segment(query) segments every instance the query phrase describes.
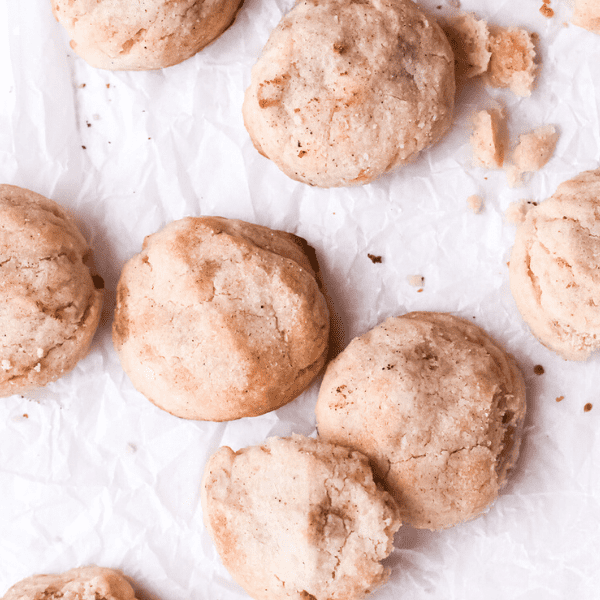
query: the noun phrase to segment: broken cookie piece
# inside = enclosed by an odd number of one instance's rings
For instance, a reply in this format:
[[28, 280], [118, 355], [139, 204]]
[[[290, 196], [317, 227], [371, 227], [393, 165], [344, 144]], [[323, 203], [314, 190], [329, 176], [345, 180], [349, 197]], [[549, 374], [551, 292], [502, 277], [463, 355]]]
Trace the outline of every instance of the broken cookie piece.
[[2, 600], [97, 600], [135, 600], [135, 595], [131, 586], [120, 571], [96, 566], [89, 566], [72, 569], [62, 574], [53, 575], [42, 574], [29, 577], [12, 586], [6, 593]]
[[470, 138], [470, 142], [473, 150], [473, 154], [477, 165], [486, 168], [499, 168], [503, 166], [505, 150], [506, 128], [503, 109], [488, 109], [477, 112], [473, 119], [473, 132]]
[[457, 77], [463, 75], [469, 78], [483, 74], [487, 71], [491, 56], [489, 31], [487, 23], [483, 20], [478, 18], [472, 13], [463, 13], [451, 20], [448, 26], [444, 28], [450, 41], [455, 56]]
[[534, 62], [535, 52], [532, 34], [522, 28], [510, 27], [507, 29], [493, 28], [490, 38], [491, 56], [487, 81], [492, 87], [508, 88], [518, 96], [529, 96], [533, 88], [537, 67]]
[[538, 171], [547, 164], [554, 152], [559, 135], [553, 125], [546, 125], [540, 127], [529, 133], [520, 136], [518, 145], [513, 152], [511, 159], [512, 163], [506, 168], [509, 185], [515, 187], [522, 184], [522, 174]]

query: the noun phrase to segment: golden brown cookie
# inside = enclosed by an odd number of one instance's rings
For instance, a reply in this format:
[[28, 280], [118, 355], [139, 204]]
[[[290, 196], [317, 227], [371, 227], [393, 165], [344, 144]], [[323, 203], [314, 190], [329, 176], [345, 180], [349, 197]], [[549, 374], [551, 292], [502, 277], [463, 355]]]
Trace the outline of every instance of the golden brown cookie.
[[318, 431], [322, 439], [358, 450], [369, 457], [375, 470], [399, 505], [403, 522], [418, 528], [443, 529], [478, 516], [494, 501], [518, 455], [521, 428], [525, 412], [525, 391], [523, 379], [513, 359], [480, 328], [465, 320], [443, 313], [416, 312], [389, 319], [352, 342], [327, 368], [320, 391], [316, 408]]
[[88, 566], [69, 570], [63, 574], [51, 575], [45, 574], [31, 576], [19, 582], [10, 588], [2, 600], [135, 600], [135, 595], [131, 586], [120, 571], [96, 566]]
[[0, 185], [0, 311], [0, 397], [27, 391], [55, 380], [74, 368], [77, 362], [87, 354], [100, 317], [103, 293], [96, 289], [88, 267], [83, 262], [89, 252], [88, 245], [72, 220], [58, 204], [38, 194], [16, 186]]
[[272, 33], [258, 61], [252, 70], [251, 83], [246, 92], [243, 107], [245, 125], [256, 148], [291, 178], [313, 185], [327, 187], [366, 184], [383, 174], [412, 160], [419, 152], [439, 139], [451, 125], [455, 91], [453, 54], [445, 35], [436, 22], [408, 0], [348, 2], [344, 0], [304, 0], [297, 3]]
[[571, 21], [573, 24], [586, 29], [592, 32], [600, 35], [600, 3], [596, 0], [575, 0], [575, 5]]
[[261, 445], [234, 452], [228, 447], [220, 448], [210, 459], [205, 469], [201, 492], [204, 521], [225, 566], [236, 581], [256, 600], [353, 600], [362, 597], [386, 580], [388, 572], [380, 563], [392, 550], [394, 532], [400, 527], [397, 508], [391, 496], [376, 486], [368, 460], [360, 453], [294, 434], [291, 438], [271, 438]]
[[510, 261], [510, 287], [519, 311], [533, 333], [544, 345], [568, 360], [586, 360], [592, 352], [600, 348], [600, 275], [598, 267], [600, 252], [600, 170], [584, 172], [560, 185], [553, 196], [528, 210], [523, 223], [518, 227]]
[[192, 56], [222, 34], [233, 22], [243, 0], [137, 0], [133, 3], [129, 0], [52, 0], [52, 8], [57, 21], [64, 26], [72, 39], [70, 47], [93, 67], [111, 70], [144, 70], [159, 69], [176, 64]]
[[307, 253], [312, 250], [297, 236], [244, 222], [215, 217], [176, 220], [145, 240], [142, 252], [125, 265], [118, 285], [113, 340], [124, 369], [138, 390], [163, 410], [184, 418], [219, 421], [263, 414], [290, 402], [307, 388], [323, 367], [328, 349], [329, 313]]

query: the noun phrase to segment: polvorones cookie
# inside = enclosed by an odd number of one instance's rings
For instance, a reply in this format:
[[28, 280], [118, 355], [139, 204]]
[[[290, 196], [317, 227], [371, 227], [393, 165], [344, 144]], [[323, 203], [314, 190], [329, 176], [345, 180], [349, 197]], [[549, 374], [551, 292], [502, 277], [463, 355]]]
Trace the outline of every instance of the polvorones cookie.
[[480, 328], [465, 320], [448, 314], [431, 312], [416, 312], [388, 319], [350, 344], [327, 368], [320, 391], [316, 409], [318, 432], [324, 440], [354, 448], [370, 458], [377, 474], [399, 504], [403, 522], [418, 528], [442, 529], [473, 518], [482, 513], [495, 499], [518, 455], [521, 427], [525, 412], [525, 391], [523, 379], [513, 359]]
[[131, 586], [120, 571], [96, 566], [88, 566], [72, 569], [62, 574], [42, 574], [29, 577], [17, 583], [8, 590], [2, 600], [50, 600], [54, 599], [73, 600], [135, 600], [135, 595]]
[[288, 233], [240, 221], [214, 217], [182, 219], [147, 237], [141, 253], [130, 260], [124, 268], [118, 284], [113, 339], [123, 367], [137, 389], [159, 407], [177, 416], [192, 419], [220, 421], [262, 414], [288, 403], [305, 390], [323, 367], [328, 349], [329, 313], [309, 258], [311, 250], [302, 239]]
[[261, 445], [234, 452], [228, 447], [220, 448], [210, 459], [205, 469], [201, 492], [204, 521], [225, 566], [236, 581], [256, 600], [292, 599], [297, 600], [353, 600], [362, 597], [384, 581], [389, 573], [380, 563], [392, 550], [394, 532], [400, 527], [397, 508], [391, 496], [376, 486], [368, 460], [360, 453], [317, 440], [297, 435], [288, 438], [270, 438]]
[[83, 263], [89, 252], [88, 245], [73, 221], [57, 203], [31, 191], [11, 185], [0, 185], [0, 307], [0, 397], [27, 391], [55, 380], [74, 368], [77, 362], [86, 355], [100, 318], [103, 292], [96, 289], [89, 268]]
[[246, 92], [243, 107], [245, 125], [256, 148], [291, 178], [320, 187], [348, 186], [368, 183], [383, 174], [410, 161], [422, 150], [439, 139], [451, 125], [455, 91], [454, 57], [447, 38], [435, 21], [424, 14], [410, 0], [391, 0], [355, 2], [340, 0], [304, 0], [297, 3], [274, 30], [252, 72], [250, 85]]
[[144, 70], [159, 69], [174, 65], [192, 56], [222, 34], [232, 23], [241, 5], [243, 0], [145, 0], [52, 0], [52, 9], [57, 20], [65, 27], [72, 39], [71, 47], [93, 67], [111, 70]]
[[547, 347], [567, 360], [586, 360], [594, 350], [600, 349], [600, 275], [598, 267], [600, 252], [600, 169], [582, 173], [560, 185], [553, 196], [528, 211], [523, 223], [518, 227], [510, 260], [510, 287], [519, 311], [535, 336]]

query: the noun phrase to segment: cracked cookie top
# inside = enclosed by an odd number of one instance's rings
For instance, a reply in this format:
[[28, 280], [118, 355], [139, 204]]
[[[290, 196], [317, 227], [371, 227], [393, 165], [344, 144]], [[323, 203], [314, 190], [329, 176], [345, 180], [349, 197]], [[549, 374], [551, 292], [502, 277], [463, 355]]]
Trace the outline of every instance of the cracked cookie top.
[[382, 174], [411, 160], [423, 149], [438, 140], [451, 124], [455, 90], [453, 53], [445, 35], [435, 21], [424, 14], [409, 0], [304, 0], [297, 3], [274, 30], [252, 72], [250, 85], [246, 92], [243, 107], [245, 125], [257, 150], [270, 159], [291, 178], [320, 187], [348, 186], [368, 183]]
[[22, 393], [55, 380], [74, 368], [75, 364], [86, 354], [99, 321], [102, 302], [102, 292], [96, 289], [90, 272], [84, 261], [89, 252], [87, 243], [72, 220], [58, 204], [38, 194], [15, 186], [0, 184], [0, 396]]
[[222, 34], [232, 23], [244, 0], [135, 0], [52, 0], [52, 8], [57, 21], [65, 27], [72, 39], [70, 45], [81, 57], [94, 67], [111, 70], [144, 70], [159, 69], [174, 65], [192, 56]]
[[600, 170], [586, 171], [561, 184], [553, 196], [528, 211], [526, 218], [517, 230], [509, 267], [511, 291], [521, 315], [540, 342], [564, 358], [570, 360], [586, 360], [592, 352], [600, 348]]
[[307, 388], [323, 367], [328, 349], [329, 315], [325, 300], [320, 291], [310, 259], [312, 249], [300, 237], [244, 222], [215, 217], [176, 220], [145, 240], [142, 252], [126, 263], [118, 284], [113, 339], [123, 366], [136, 388], [159, 407], [177, 416], [193, 419], [219, 421], [258, 415], [275, 409], [294, 399]]
[[387, 579], [388, 572], [380, 563], [392, 551], [394, 534], [400, 526], [397, 508], [391, 496], [375, 485], [367, 458], [360, 453], [318, 440], [296, 435], [289, 438], [270, 438], [260, 445], [233, 452], [229, 447], [221, 447], [206, 464], [201, 490], [204, 521], [225, 566], [237, 582], [256, 600], [352, 600], [362, 597]]
[[74, 568], [62, 574], [51, 575], [47, 574], [34, 575], [17, 583], [8, 590], [2, 600], [135, 600], [134, 590], [119, 570], [93, 566]]
[[465, 320], [445, 313], [416, 312], [389, 319], [351, 343], [327, 368], [320, 391], [316, 409], [318, 432], [323, 439], [359, 450], [370, 458], [376, 473], [399, 504], [403, 522], [418, 528], [441, 529], [475, 517], [485, 510], [496, 497], [518, 455], [521, 428], [525, 412], [525, 390], [522, 376], [513, 359], [480, 328]]

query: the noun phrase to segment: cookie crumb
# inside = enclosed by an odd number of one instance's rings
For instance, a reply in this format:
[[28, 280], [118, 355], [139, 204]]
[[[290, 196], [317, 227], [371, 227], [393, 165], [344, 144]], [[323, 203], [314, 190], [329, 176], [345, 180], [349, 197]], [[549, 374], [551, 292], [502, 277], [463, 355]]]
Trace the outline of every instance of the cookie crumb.
[[560, 396], [556, 398], [556, 402], [562, 402], [560, 401], [564, 400], [564, 396], [560, 395], [562, 396]]
[[522, 175], [526, 173], [538, 171], [547, 164], [554, 153], [559, 135], [553, 125], [546, 125], [535, 129], [531, 132], [519, 136], [519, 142], [512, 155], [512, 164], [506, 168], [509, 186], [514, 187], [522, 184]]
[[542, 365], [535, 365], [533, 369], [534, 373], [537, 375], [542, 375], [546, 372], [545, 371]]
[[383, 256], [375, 255], [369, 253], [367, 256], [374, 264], [378, 263], [382, 263], [383, 258], [381, 257]]
[[555, 13], [554, 13], [553, 9], [549, 7], [545, 2], [539, 9], [539, 11], [544, 17], [549, 18], [553, 17]]
[[411, 275], [409, 276], [408, 277], [408, 281], [411, 286], [416, 287], [420, 287], [424, 285], [424, 277], [420, 275]]
[[525, 220], [526, 215], [529, 210], [535, 206], [537, 206], [537, 202], [523, 199], [519, 201], [511, 203], [505, 212], [505, 219], [509, 224], [518, 225], [522, 224]]
[[525, 97], [530, 96], [534, 85], [535, 77], [538, 66], [534, 63], [535, 51], [533, 43], [535, 36], [524, 29], [514, 27], [504, 28], [496, 28], [490, 37], [490, 46], [491, 54], [488, 77], [488, 82], [492, 87], [503, 88], [508, 88], [517, 95]]
[[592, 410], [593, 406], [592, 403], [586, 403], [584, 407], [584, 412], [588, 412]]
[[483, 199], [478, 195], [472, 195], [467, 198], [467, 202], [471, 210], [476, 214], [480, 213], [482, 209], [483, 203]]
[[83, 83], [78, 86], [81, 90], [82, 89], [86, 87], [86, 83]]
[[470, 138], [470, 142], [475, 160], [477, 165], [487, 168], [499, 168], [503, 166], [505, 152], [506, 126], [504, 111], [501, 109], [486, 109], [476, 113], [473, 118], [473, 132]]
[[444, 29], [451, 44], [455, 57], [456, 74], [460, 77], [464, 75], [469, 78], [481, 75], [487, 71], [491, 55], [489, 44], [490, 36], [487, 23], [483, 20], [479, 19], [472, 13], [462, 13], [450, 21]]

